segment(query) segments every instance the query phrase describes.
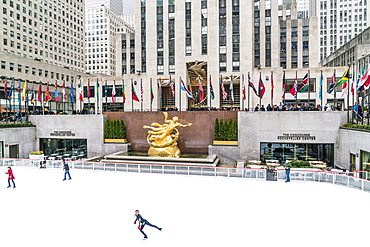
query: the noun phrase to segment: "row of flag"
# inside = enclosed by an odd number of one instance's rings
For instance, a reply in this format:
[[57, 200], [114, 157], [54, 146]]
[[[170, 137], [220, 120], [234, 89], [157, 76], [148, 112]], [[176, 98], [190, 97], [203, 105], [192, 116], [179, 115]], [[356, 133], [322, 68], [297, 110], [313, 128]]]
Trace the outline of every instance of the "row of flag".
[[[363, 67], [362, 73], [358, 73], [357, 81], [354, 77], [350, 81], [349, 74], [349, 66], [345, 71], [340, 79], [336, 82], [335, 71], [332, 76], [327, 93], [332, 93], [337, 86], [342, 86], [342, 96], [346, 96], [351, 86], [351, 93], [364, 91], [370, 87], [370, 66], [366, 71]], [[293, 84], [289, 91], [292, 96], [297, 99], [297, 92], [305, 92], [309, 86], [309, 73], [306, 73], [302, 79], [300, 84], [298, 85], [297, 73]], [[262, 99], [266, 91], [265, 85], [260, 74], [257, 89], [252, 81], [248, 72], [248, 85], [252, 90], [256, 96]], [[221, 74], [220, 79], [221, 96], [224, 101], [230, 93], [230, 99], [234, 102], [233, 83], [233, 76], [230, 76], [229, 94], [225, 91], [224, 80]], [[139, 102], [144, 102], [144, 92], [142, 80], [140, 80], [140, 99], [136, 92], [133, 80], [131, 80], [131, 84], [132, 100]], [[58, 102], [62, 101], [65, 102], [67, 95], [65, 89], [65, 82], [63, 82], [61, 87], [62, 89], [62, 99], [59, 98], [59, 91], [57, 82], [54, 85], [54, 101]], [[41, 81], [38, 86], [37, 95], [37, 101], [49, 102], [52, 98], [49, 89], [49, 84], [47, 84], [45, 96], [42, 100]], [[6, 80], [4, 80], [4, 91], [5, 99], [11, 100], [15, 89], [15, 83], [13, 78], [9, 91]], [[185, 92], [190, 101], [194, 100], [194, 96], [190, 85], [186, 85], [180, 76], [180, 89]], [[20, 79], [18, 82], [18, 102], [25, 101], [27, 89], [27, 81], [24, 82], [23, 91], [21, 89]], [[202, 78], [198, 77], [198, 83], [199, 101], [202, 102], [205, 98], [205, 92], [203, 87]], [[284, 100], [287, 86], [284, 71], [282, 82], [282, 97]], [[175, 97], [175, 83], [170, 75], [169, 83], [172, 97]], [[209, 78], [210, 96], [211, 100], [215, 99], [211, 75]], [[243, 73], [242, 78], [242, 99], [245, 100], [247, 96]], [[274, 96], [274, 86], [273, 73], [271, 72], [270, 80], [271, 88], [271, 100]], [[82, 84], [78, 88], [78, 98], [81, 102], [84, 100]], [[322, 100], [322, 89], [323, 77], [321, 72], [319, 87], [319, 99]], [[75, 92], [72, 83], [70, 83], [70, 92], [71, 102], [75, 103], [74, 96]], [[150, 79], [150, 99], [152, 104], [154, 98], [152, 78]], [[114, 81], [111, 94], [112, 102], [115, 103], [116, 89]], [[108, 92], [107, 80], [103, 89], [104, 96], [107, 102]], [[90, 100], [91, 92], [90, 82], [88, 79], [87, 94], [88, 101]], [[126, 91], [123, 82], [122, 85], [123, 103], [126, 103]], [[32, 91], [31, 102], [34, 103], [35, 97], [34, 84], [32, 84], [31, 93]], [[160, 101], [162, 97], [162, 87], [160, 82], [158, 82], [158, 89]], [[99, 87], [98, 81], [96, 81], [95, 88]], [[96, 93], [95, 97], [99, 98], [97, 89]]]
[[[45, 92], [45, 97], [43, 97], [42, 87], [41, 82], [40, 82], [38, 86], [37, 93], [37, 99], [36, 97], [34, 89], [34, 83], [32, 83], [31, 94], [31, 102], [34, 103], [36, 99], [37, 101], [42, 102], [42, 101], [46, 103], [52, 100], [52, 96], [49, 90], [49, 84], [47, 84]], [[66, 102], [67, 96], [65, 89], [65, 83], [64, 81], [61, 87], [62, 89], [62, 97], [60, 100], [59, 95], [59, 91], [57, 83], [55, 83], [54, 88], [54, 101], [58, 102], [63, 101], [61, 102]], [[15, 91], [15, 84], [14, 77], [11, 82], [11, 85], [8, 92], [7, 82], [5, 78], [4, 83], [4, 95], [5, 99], [10, 101], [13, 97], [13, 91]], [[21, 90], [21, 84], [19, 79], [18, 81], [18, 85], [17, 89], [18, 95], [18, 102], [21, 103], [21, 101], [26, 101], [27, 87], [27, 81], [25, 81], [23, 86], [23, 90]], [[74, 89], [72, 83], [70, 85], [70, 90], [71, 100], [73, 104], [74, 102]], [[81, 87], [80, 94], [81, 96], [82, 94], [82, 89]]]

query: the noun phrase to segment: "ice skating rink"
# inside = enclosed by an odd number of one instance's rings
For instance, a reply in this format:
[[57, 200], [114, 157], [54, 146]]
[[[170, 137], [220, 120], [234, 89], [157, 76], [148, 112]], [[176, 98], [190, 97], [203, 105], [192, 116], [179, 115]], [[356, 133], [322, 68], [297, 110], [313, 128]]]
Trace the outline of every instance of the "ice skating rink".
[[[57, 247], [61, 246], [76, 247], [134, 247], [139, 246], [162, 247], [185, 247], [230, 246], [235, 247], [256, 246], [331, 246], [368, 246], [367, 232], [369, 228], [370, 216], [367, 209], [370, 204], [370, 193], [335, 185], [309, 182], [295, 182], [287, 183], [233, 178], [146, 174], [94, 171], [71, 170], [72, 180], [62, 181], [64, 173], [62, 169], [40, 169], [13, 167], [17, 189], [7, 189], [6, 167], [0, 167], [0, 199], [0, 246], [25, 247]], [[149, 240], [142, 240], [142, 235], [134, 224], [134, 212], [136, 208], [151, 223], [163, 228], [162, 232], [148, 226], [144, 228]]]

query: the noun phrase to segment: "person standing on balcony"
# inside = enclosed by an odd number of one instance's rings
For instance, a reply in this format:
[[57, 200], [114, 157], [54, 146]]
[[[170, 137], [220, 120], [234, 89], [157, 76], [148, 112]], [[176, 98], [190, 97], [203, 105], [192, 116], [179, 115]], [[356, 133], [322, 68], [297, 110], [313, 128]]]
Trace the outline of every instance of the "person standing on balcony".
[[13, 184], [13, 188], [16, 188], [14, 181], [15, 177], [14, 178], [13, 172], [11, 168], [12, 167], [8, 167], [7, 166], [8, 170], [5, 174], [8, 174], [8, 187], [6, 188], [10, 188], [11, 186], [10, 182], [11, 180]]
[[64, 178], [63, 181], [67, 180], [66, 179], [66, 175], [68, 175], [70, 181], [71, 179], [71, 177], [69, 171], [69, 166], [67, 162], [63, 159], [62, 161], [64, 168], [63, 168], [65, 172], [64, 174]]
[[156, 228], [160, 231], [163, 229], [158, 227], [154, 225], [153, 225], [150, 223], [139, 214], [139, 210], [136, 210], [135, 213], [136, 219], [134, 223], [135, 225], [138, 220], [138, 226], [139, 224], [138, 228], [143, 235], [144, 235], [144, 239], [142, 240], [146, 240], [148, 238], [146, 234], [143, 231], [144, 226], [146, 225]]

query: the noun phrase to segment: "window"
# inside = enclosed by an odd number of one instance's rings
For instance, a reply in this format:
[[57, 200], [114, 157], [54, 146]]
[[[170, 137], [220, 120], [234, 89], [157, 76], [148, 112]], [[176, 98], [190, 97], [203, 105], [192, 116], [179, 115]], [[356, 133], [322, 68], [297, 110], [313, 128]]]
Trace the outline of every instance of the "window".
[[13, 71], [14, 71], [14, 63], [10, 63], [10, 70]]
[[6, 61], [1, 61], [1, 69], [6, 69]]

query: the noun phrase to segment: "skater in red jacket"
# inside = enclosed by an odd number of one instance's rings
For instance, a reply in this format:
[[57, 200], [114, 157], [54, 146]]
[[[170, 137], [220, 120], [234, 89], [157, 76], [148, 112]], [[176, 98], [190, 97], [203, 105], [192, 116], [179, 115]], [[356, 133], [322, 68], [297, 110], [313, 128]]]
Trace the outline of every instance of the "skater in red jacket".
[[135, 225], [137, 220], [139, 225], [138, 228], [140, 231], [144, 236], [144, 240], [148, 238], [146, 234], [143, 231], [144, 226], [146, 225], [156, 228], [160, 231], [163, 229], [158, 227], [154, 225], [153, 225], [150, 223], [139, 214], [139, 210], [136, 210], [135, 213], [136, 219], [134, 223]]
[[8, 172], [4, 173], [7, 174], [8, 174], [8, 187], [6, 188], [10, 188], [11, 186], [10, 182], [11, 180], [13, 184], [13, 188], [16, 188], [14, 181], [15, 177], [14, 178], [13, 172], [11, 168], [12, 167], [8, 167]]

